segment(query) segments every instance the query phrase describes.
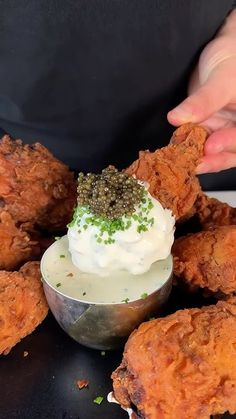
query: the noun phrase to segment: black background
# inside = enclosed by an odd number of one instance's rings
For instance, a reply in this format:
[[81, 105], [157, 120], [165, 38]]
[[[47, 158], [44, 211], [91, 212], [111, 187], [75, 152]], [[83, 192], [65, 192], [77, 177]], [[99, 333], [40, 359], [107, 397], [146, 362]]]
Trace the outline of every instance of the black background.
[[[39, 141], [75, 171], [99, 171], [109, 164], [124, 168], [137, 158], [138, 151], [147, 149], [154, 150], [168, 144], [173, 128], [167, 122], [166, 113], [186, 97], [189, 78], [203, 48], [214, 36], [235, 4], [234, 0], [85, 0], [0, 0], [0, 128], [15, 138], [21, 138], [27, 143]], [[219, 174], [208, 175], [201, 179], [205, 190], [236, 189], [236, 169]]]

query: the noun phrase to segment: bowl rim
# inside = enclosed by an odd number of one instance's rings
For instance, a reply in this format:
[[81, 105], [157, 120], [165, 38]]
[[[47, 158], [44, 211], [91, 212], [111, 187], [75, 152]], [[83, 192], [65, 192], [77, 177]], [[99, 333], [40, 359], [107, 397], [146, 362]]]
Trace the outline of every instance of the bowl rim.
[[44, 286], [44, 284], [45, 284], [55, 292], [55, 293], [60, 295], [61, 297], [69, 299], [69, 300], [78, 302], [78, 303], [87, 305], [92, 306], [124, 306], [128, 307], [135, 304], [136, 303], [143, 303], [148, 300], [152, 296], [158, 292], [165, 286], [171, 282], [172, 282], [173, 278], [173, 268], [174, 270], [173, 256], [171, 253], [166, 259], [170, 258], [171, 267], [170, 274], [168, 278], [160, 287], [156, 289], [145, 298], [141, 298], [133, 300], [129, 300], [128, 302], [97, 302], [78, 299], [78, 298], [70, 296], [62, 292], [57, 288], [56, 288], [49, 282], [47, 280], [43, 272], [43, 265], [46, 253], [55, 243], [56, 241], [55, 242], [51, 244], [51, 245], [44, 253], [41, 259], [40, 264], [41, 280]]

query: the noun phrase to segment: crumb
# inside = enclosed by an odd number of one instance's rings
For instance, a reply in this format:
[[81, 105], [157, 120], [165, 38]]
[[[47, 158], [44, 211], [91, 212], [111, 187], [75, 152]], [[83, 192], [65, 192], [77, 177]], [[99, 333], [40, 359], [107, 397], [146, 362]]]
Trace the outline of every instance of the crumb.
[[98, 396], [93, 400], [95, 404], [99, 405], [103, 402], [104, 398], [103, 396]]
[[23, 356], [26, 357], [28, 356], [29, 352], [28, 351], [24, 351]]
[[87, 380], [78, 380], [77, 379], [76, 384], [79, 390], [84, 389], [82, 388], [87, 388], [89, 384], [89, 381]]

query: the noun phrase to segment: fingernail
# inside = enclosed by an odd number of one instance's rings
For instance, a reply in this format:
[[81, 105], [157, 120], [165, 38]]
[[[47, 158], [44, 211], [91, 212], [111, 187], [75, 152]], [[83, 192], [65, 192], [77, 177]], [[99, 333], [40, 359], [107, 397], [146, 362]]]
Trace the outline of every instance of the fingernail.
[[169, 114], [171, 117], [172, 118], [184, 123], [184, 122], [188, 122], [193, 119], [193, 115], [192, 111], [188, 108], [182, 105], [178, 106], [169, 112]]
[[196, 173], [199, 174], [207, 173], [209, 168], [208, 169], [208, 165], [206, 163], [202, 162], [198, 165], [198, 166], [196, 170]]

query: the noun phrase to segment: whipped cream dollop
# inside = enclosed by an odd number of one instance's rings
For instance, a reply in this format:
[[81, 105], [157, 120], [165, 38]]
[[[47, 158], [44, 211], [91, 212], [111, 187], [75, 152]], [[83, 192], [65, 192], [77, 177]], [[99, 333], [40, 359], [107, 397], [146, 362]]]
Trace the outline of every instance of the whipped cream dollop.
[[123, 216], [120, 221], [114, 221], [112, 224], [102, 223], [95, 217], [84, 207], [77, 207], [72, 223], [68, 226], [68, 233], [69, 251], [71, 255], [73, 264], [83, 272], [94, 274], [101, 276], [108, 276], [114, 271], [121, 270], [125, 270], [135, 275], [142, 274], [148, 271], [153, 263], [159, 260], [163, 260], [169, 256], [174, 239], [174, 231], [175, 219], [170, 210], [166, 209], [145, 190], [145, 194], [144, 198], [140, 204], [136, 206], [135, 211], [131, 216]]

